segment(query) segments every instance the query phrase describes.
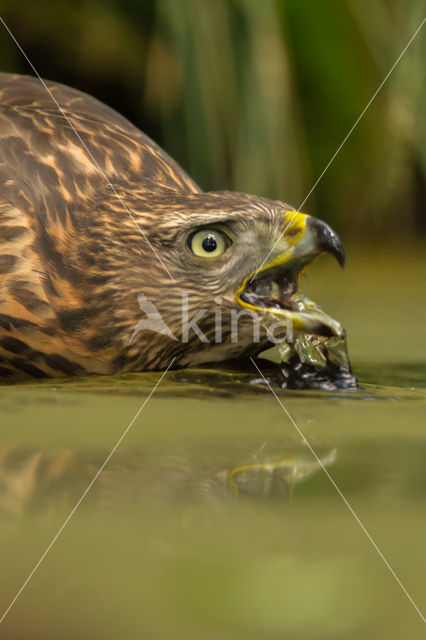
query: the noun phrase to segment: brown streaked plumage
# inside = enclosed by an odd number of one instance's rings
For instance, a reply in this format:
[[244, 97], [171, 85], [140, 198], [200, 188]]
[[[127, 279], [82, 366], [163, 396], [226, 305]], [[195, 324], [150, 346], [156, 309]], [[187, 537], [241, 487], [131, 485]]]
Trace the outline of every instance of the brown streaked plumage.
[[[180, 367], [257, 353], [268, 344], [265, 336], [260, 344], [253, 344], [251, 319], [241, 320], [238, 341], [232, 343], [230, 323], [226, 319], [233, 309], [269, 307], [270, 296], [261, 300], [251, 289], [245, 303], [235, 296], [249, 276], [256, 272], [271, 249], [272, 253], [259, 277], [278, 263], [282, 274], [295, 273], [325, 249], [342, 259], [342, 249], [335, 234], [325, 224], [298, 213], [293, 222], [288, 205], [252, 195], [229, 192], [204, 193], [162, 149], [119, 114], [88, 95], [52, 82], [46, 83], [67, 117], [60, 111], [39, 80], [26, 76], [0, 74], [0, 375], [11, 377], [76, 375], [167, 368], [173, 356]], [[232, 246], [217, 258], [195, 257], [188, 248], [188, 238], [196, 229], [215, 228], [231, 238]], [[129, 341], [139, 321], [144, 318], [137, 299], [141, 292], [152, 302], [177, 339], [149, 330], [140, 331]], [[192, 332], [187, 343], [182, 342], [181, 318], [182, 296], [188, 295], [189, 319], [202, 309], [204, 313], [198, 325], [210, 342], [203, 342]], [[214, 323], [218, 297], [224, 319], [222, 344], [214, 344]], [[315, 319], [318, 332], [335, 332], [335, 326]], [[285, 316], [294, 305], [287, 300], [281, 310]], [[302, 331], [305, 324], [293, 313]], [[290, 221], [289, 234], [280, 237]], [[73, 126], [84, 143], [77, 138]]]

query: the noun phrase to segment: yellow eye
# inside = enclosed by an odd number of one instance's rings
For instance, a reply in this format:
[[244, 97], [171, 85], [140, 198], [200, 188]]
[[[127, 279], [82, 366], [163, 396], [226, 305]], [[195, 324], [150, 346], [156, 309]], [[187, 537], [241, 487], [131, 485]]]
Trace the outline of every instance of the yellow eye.
[[187, 246], [194, 255], [205, 258], [217, 258], [221, 256], [231, 244], [230, 238], [224, 233], [216, 229], [203, 229], [193, 233], [188, 237]]

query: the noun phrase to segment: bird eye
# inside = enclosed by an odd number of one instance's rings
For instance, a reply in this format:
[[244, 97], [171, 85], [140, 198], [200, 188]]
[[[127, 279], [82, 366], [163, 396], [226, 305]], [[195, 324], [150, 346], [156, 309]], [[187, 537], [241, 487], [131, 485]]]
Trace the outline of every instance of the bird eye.
[[221, 256], [231, 244], [230, 238], [224, 233], [216, 229], [205, 229], [194, 232], [188, 237], [187, 244], [188, 247], [193, 254], [199, 257], [210, 258], [216, 258]]

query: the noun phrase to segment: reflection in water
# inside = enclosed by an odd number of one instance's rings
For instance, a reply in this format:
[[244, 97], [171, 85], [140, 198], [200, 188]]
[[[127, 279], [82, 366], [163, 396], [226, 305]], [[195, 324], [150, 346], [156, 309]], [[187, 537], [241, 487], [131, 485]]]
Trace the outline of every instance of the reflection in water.
[[[149, 494], [151, 498], [174, 498], [178, 495], [194, 495], [216, 506], [227, 498], [236, 496], [264, 500], [269, 498], [290, 499], [295, 486], [317, 472], [322, 467], [311, 454], [304, 449], [289, 452], [269, 451], [265, 442], [247, 461], [241, 461], [231, 468], [216, 470], [199, 468], [196, 462], [184, 454], [169, 456], [154, 460], [141, 456], [136, 460], [132, 456], [106, 468], [98, 479], [97, 484], [103, 500], [111, 500], [117, 492], [124, 494], [128, 488], [130, 493], [139, 492], [140, 496]], [[9, 514], [20, 515], [31, 509], [56, 508], [61, 503], [73, 505], [95, 474], [100, 465], [95, 464], [76, 452], [70, 450], [46, 452], [29, 450], [16, 444], [4, 446], [0, 453], [0, 510]], [[332, 449], [319, 456], [322, 464], [327, 466], [336, 460], [336, 450]]]
[[[264, 499], [271, 497], [291, 497], [294, 487], [318, 471], [321, 467], [320, 463], [308, 452], [295, 452], [291, 454], [279, 456], [277, 455], [267, 456], [260, 450], [251, 464], [244, 464], [218, 474], [227, 481], [229, 488], [237, 495], [249, 496], [253, 498]], [[323, 465], [327, 466], [335, 461], [337, 454], [337, 450], [333, 449], [318, 457]]]
[[[233, 372], [218, 369], [175, 371], [162, 384], [108, 464], [0, 628], [1, 639], [70, 640], [77, 638], [222, 639], [272, 638], [337, 639], [424, 637], [424, 628], [367, 539], [265, 385], [254, 384], [255, 371]], [[4, 611], [104, 461], [109, 452], [158, 379], [157, 373], [7, 386], [0, 395], [1, 424], [0, 431], [0, 605]], [[275, 390], [325, 465], [336, 462], [329, 472], [421, 608], [424, 589], [423, 551], [425, 534], [426, 440], [424, 426], [424, 370], [419, 366], [393, 367], [384, 363], [356, 369], [363, 387], [353, 392], [293, 391]]]
[[87, 478], [90, 468], [84, 460], [79, 458], [74, 451], [67, 450], [56, 452], [31, 451], [17, 444], [9, 444], [0, 449], [0, 510], [19, 515], [29, 509], [59, 501], [67, 501], [68, 494], [78, 486], [83, 486]]

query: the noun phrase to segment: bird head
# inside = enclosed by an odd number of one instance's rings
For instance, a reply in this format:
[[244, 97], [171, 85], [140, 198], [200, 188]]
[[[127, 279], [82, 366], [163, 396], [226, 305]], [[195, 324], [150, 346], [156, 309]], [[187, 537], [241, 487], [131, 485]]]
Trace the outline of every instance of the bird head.
[[[170, 331], [156, 331], [146, 322], [140, 325], [142, 330], [135, 333], [130, 350], [145, 349], [149, 343], [152, 353], [162, 358], [166, 352], [175, 355], [178, 363], [188, 365], [221, 360], [258, 352], [270, 345], [264, 335], [255, 344], [252, 327], [254, 315], [265, 319], [269, 314], [276, 319], [290, 322], [294, 331], [328, 336], [345, 334], [342, 326], [301, 293], [299, 286], [302, 273], [317, 256], [324, 252], [332, 254], [343, 267], [344, 251], [338, 236], [325, 222], [297, 211], [282, 202], [236, 192], [211, 192], [195, 194], [168, 194], [131, 202], [135, 220], [143, 237], [133, 227], [131, 240], [127, 244], [129, 251], [133, 241], [139, 245], [138, 267], [127, 273], [125, 285], [132, 293], [135, 304], [137, 291], [152, 304]], [[232, 329], [232, 313], [240, 322], [237, 340]], [[145, 317], [139, 308], [133, 324]]]

